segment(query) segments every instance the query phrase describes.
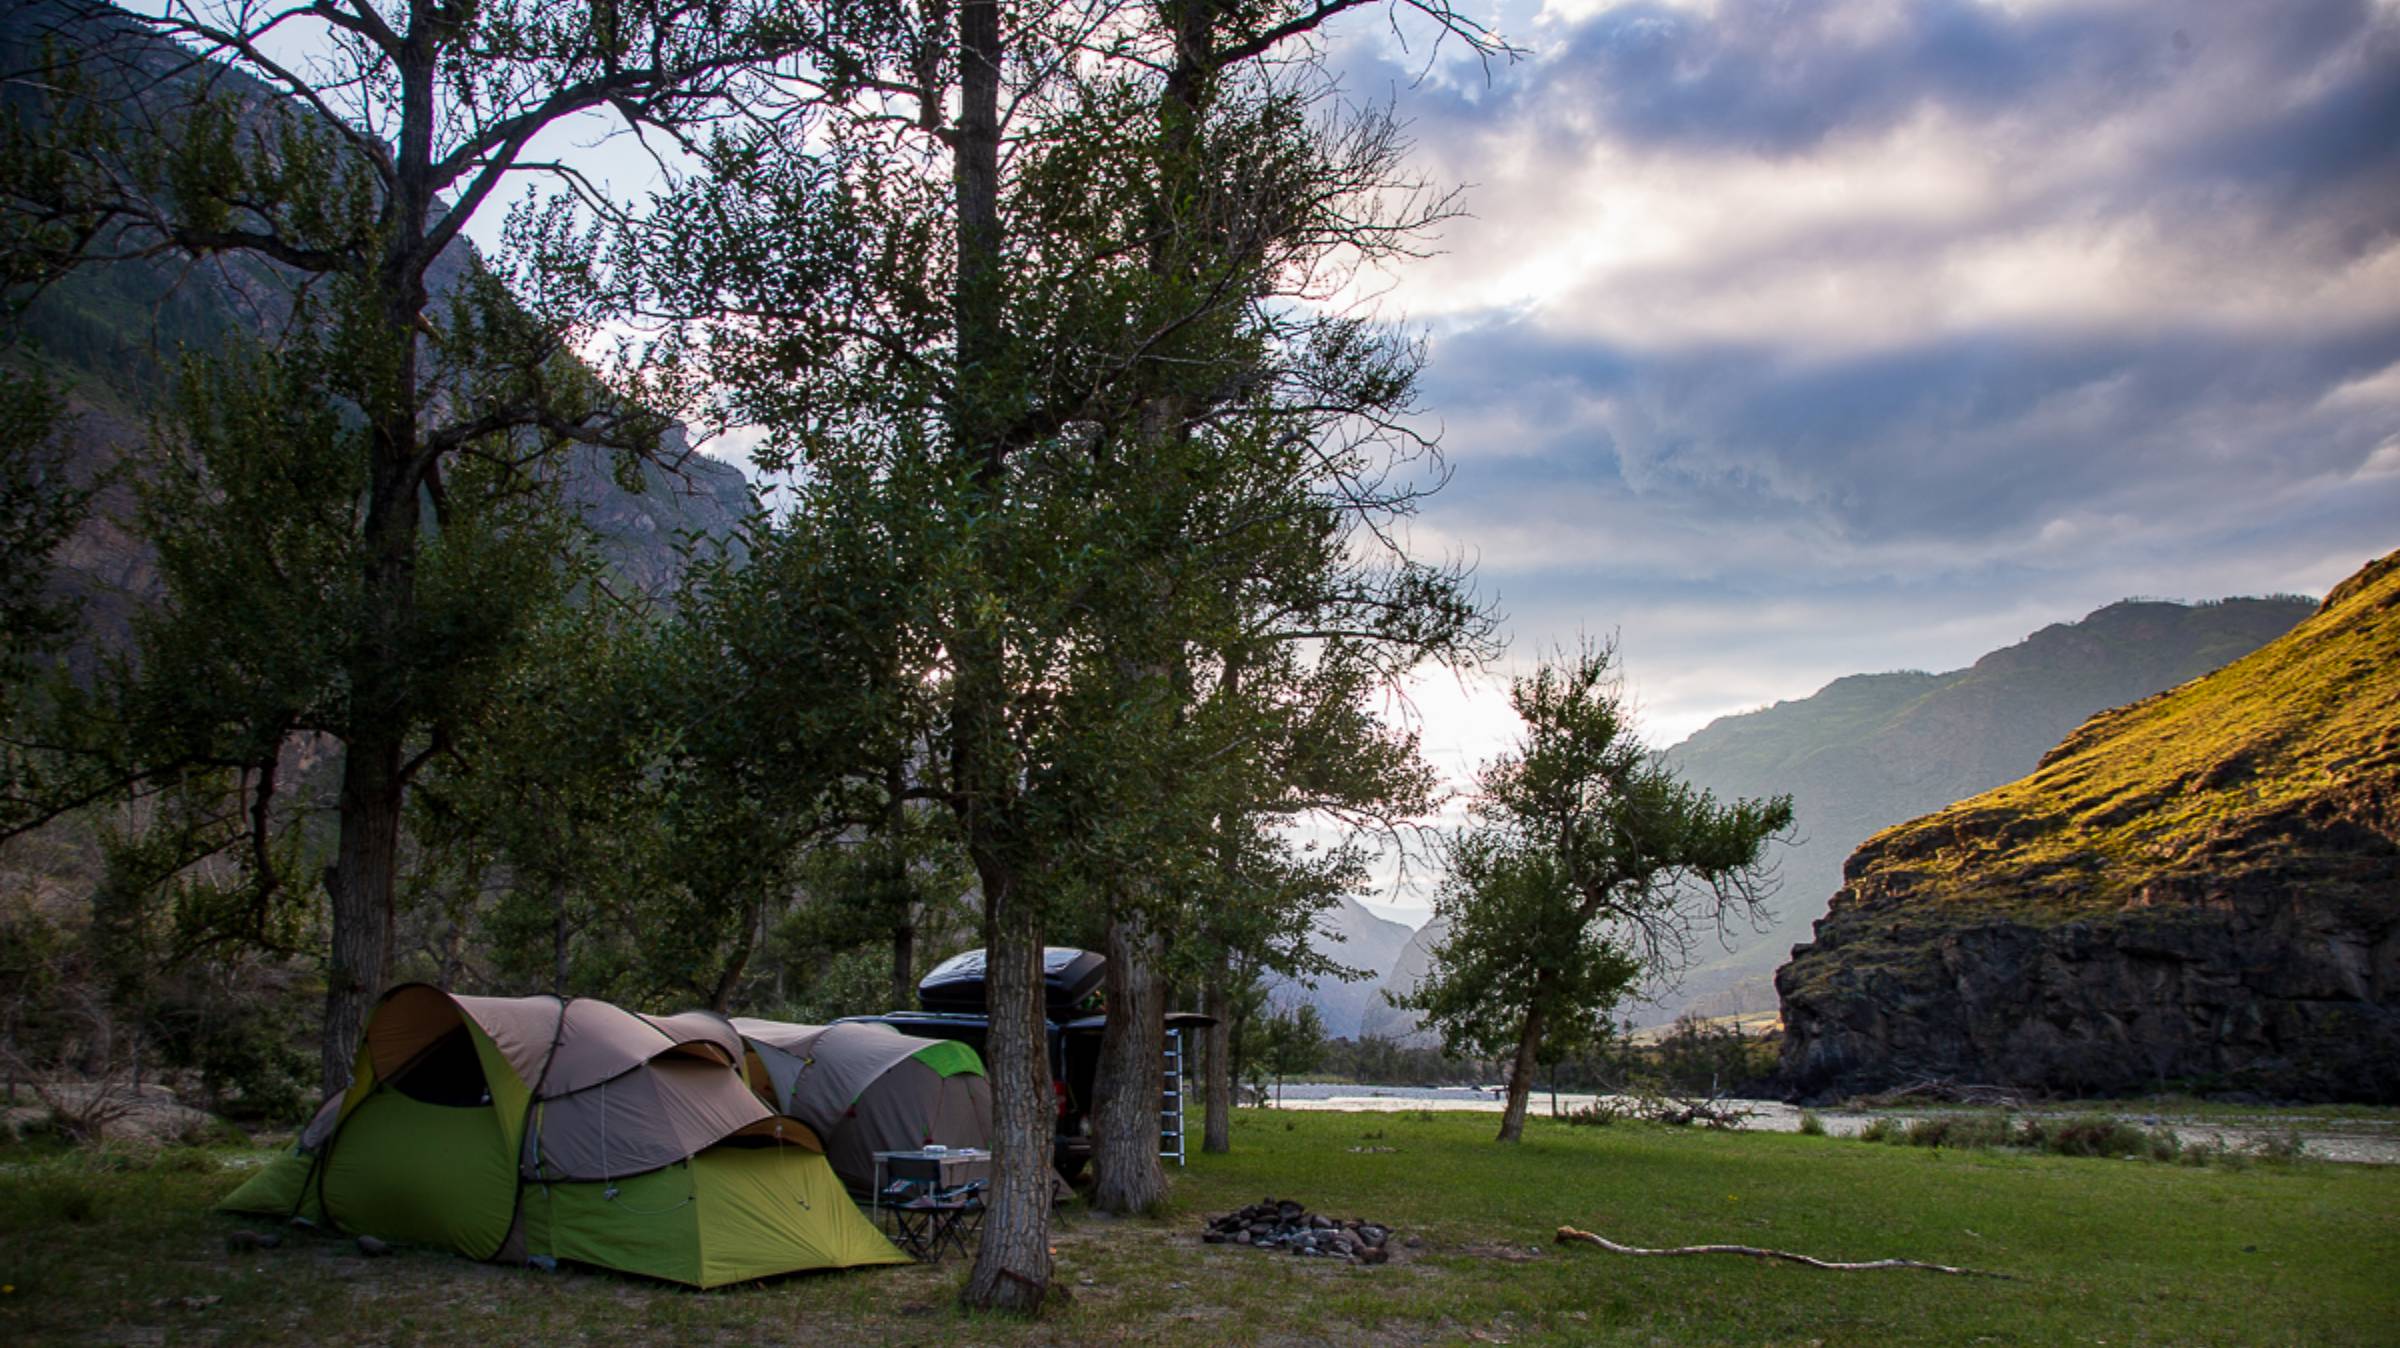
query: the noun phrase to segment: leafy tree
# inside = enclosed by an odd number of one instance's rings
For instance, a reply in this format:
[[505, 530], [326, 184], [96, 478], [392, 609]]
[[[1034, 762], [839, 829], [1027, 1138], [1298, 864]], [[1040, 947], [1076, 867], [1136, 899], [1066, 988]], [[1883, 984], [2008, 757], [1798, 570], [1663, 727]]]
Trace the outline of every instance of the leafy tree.
[[[1332, 231], [1382, 243], [1369, 182], [1309, 179], [1308, 107], [1262, 76], [1246, 98], [1215, 101], [1209, 90], [1229, 72], [1298, 53], [1321, 23], [1355, 4], [1020, 6], [971, 2], [859, 13], [839, 34], [838, 98], [819, 117], [770, 125], [711, 145], [715, 184], [661, 204], [681, 228], [649, 247], [664, 315], [737, 314], [704, 344], [744, 418], [769, 427], [768, 465], [804, 468], [803, 493], [840, 493], [855, 528], [912, 564], [905, 686], [920, 689], [923, 744], [905, 791], [947, 809], [984, 901], [999, 1177], [966, 1299], [976, 1306], [1033, 1309], [1047, 1293], [1050, 1113], [1037, 972], [1044, 931], [1068, 899], [1137, 876], [1143, 895], [1119, 894], [1125, 970], [1143, 970], [1176, 876], [1189, 870], [1212, 814], [1178, 778], [1195, 692], [1213, 681], [1177, 633], [1204, 631], [1212, 569], [1199, 542], [1237, 496], [1224, 488], [1277, 453], [1306, 459], [1323, 444], [1256, 415], [1267, 385], [1360, 366], [1344, 355], [1378, 347], [1364, 325], [1314, 325], [1286, 288]], [[1111, 1080], [1156, 1083], [1155, 998], [1119, 987], [1118, 1010], [1146, 1043]], [[1249, 528], [1218, 556], [1263, 552]], [[1371, 163], [1394, 142], [1369, 136], [1356, 145]], [[1269, 522], [1291, 495], [1263, 493]]]
[[1525, 727], [1514, 751], [1484, 765], [1471, 827], [1452, 842], [1435, 913], [1451, 925], [1425, 981], [1399, 1004], [1421, 1011], [1452, 1052], [1513, 1057], [1499, 1141], [1520, 1140], [1528, 1096], [1545, 1043], [1559, 1026], [1592, 1026], [1643, 976], [1671, 975], [1687, 965], [1700, 929], [1764, 917], [1769, 875], [1761, 864], [1768, 841], [1792, 821], [1789, 797], [1722, 804], [1677, 780], [1635, 736], [1607, 646], [1588, 646], [1573, 658], [1549, 662], [1512, 684], [1511, 705]]
[[1274, 1101], [1279, 1108], [1284, 1077], [1314, 1070], [1323, 1058], [1327, 1039], [1320, 1016], [1313, 1005], [1304, 1002], [1289, 1008], [1279, 1009], [1251, 1025], [1257, 1041], [1245, 1057], [1262, 1079], [1272, 1079], [1275, 1088]]
[[[515, 253], [527, 263], [505, 278], [472, 265], [460, 233], [522, 174], [555, 170], [527, 150], [547, 129], [586, 116], [677, 135], [722, 113], [752, 68], [792, 51], [804, 37], [799, 8], [765, 0], [632, 0], [597, 7], [527, 0], [471, 5], [333, 0], [305, 7], [183, 1], [146, 16], [83, 0], [58, 0], [70, 37], [90, 40], [81, 106], [59, 110], [35, 172], [8, 179], [10, 203], [88, 260], [175, 255], [247, 257], [273, 264], [297, 291], [322, 293], [285, 327], [308, 335], [319, 358], [302, 378], [328, 422], [306, 430], [342, 443], [354, 507], [290, 525], [339, 530], [322, 544], [350, 572], [336, 588], [347, 622], [275, 632], [279, 649], [245, 654], [278, 662], [327, 694], [310, 728], [341, 746], [336, 840], [323, 882], [333, 913], [321, 1073], [328, 1090], [345, 1080], [368, 1000], [388, 977], [405, 798], [422, 767], [454, 741], [461, 689], [446, 673], [515, 643], [520, 605], [446, 607], [427, 588], [450, 578], [429, 550], [475, 529], [473, 493], [538, 479], [580, 444], [653, 452], [678, 394], [672, 359], [629, 360], [609, 388], [577, 358], [612, 312], [572, 205], [526, 206], [515, 215]], [[268, 715], [245, 728], [247, 764], [265, 765], [294, 708], [243, 699]], [[234, 553], [211, 565], [229, 582], [258, 578], [256, 559]], [[278, 59], [288, 40], [312, 45], [306, 64]], [[89, 114], [93, 103], [124, 113], [114, 120]]]

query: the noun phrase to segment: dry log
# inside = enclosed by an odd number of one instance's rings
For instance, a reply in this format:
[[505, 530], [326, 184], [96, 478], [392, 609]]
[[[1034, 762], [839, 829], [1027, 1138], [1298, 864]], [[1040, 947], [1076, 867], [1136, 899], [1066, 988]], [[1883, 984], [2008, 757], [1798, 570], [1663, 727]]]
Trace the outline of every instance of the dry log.
[[1887, 1259], [1851, 1263], [1827, 1261], [1795, 1253], [1747, 1245], [1714, 1244], [1652, 1249], [1623, 1245], [1596, 1234], [1569, 1226], [1560, 1226], [1556, 1234], [1556, 1243], [1589, 1243], [1613, 1252], [1627, 1255], [1663, 1257], [1714, 1254], [1725, 1254], [1787, 1261], [1815, 1268], [1834, 1271], [1860, 1271], [1893, 1268], [1911, 1268], [1959, 1276], [2014, 1280], [2011, 1274], [1955, 1267], [1908, 1259]]

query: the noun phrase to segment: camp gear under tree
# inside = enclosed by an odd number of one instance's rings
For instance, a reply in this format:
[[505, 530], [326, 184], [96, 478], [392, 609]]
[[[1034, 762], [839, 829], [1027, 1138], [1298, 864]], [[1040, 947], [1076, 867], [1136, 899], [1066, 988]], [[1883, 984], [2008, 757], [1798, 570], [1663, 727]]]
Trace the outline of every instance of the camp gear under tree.
[[1550, 661], [1512, 683], [1511, 705], [1524, 727], [1514, 751], [1483, 766], [1471, 825], [1446, 849], [1449, 868], [1435, 902], [1435, 918], [1450, 925], [1424, 981], [1398, 1004], [1420, 1011], [1451, 1053], [1513, 1058], [1499, 1141], [1519, 1141], [1544, 1037], [1554, 1022], [1590, 1024], [1642, 978], [1681, 971], [1702, 932], [1763, 915], [1769, 876], [1762, 863], [1768, 841], [1792, 823], [1790, 797], [1723, 804], [1679, 781], [1635, 735], [1608, 645], [1588, 645], [1575, 655]]

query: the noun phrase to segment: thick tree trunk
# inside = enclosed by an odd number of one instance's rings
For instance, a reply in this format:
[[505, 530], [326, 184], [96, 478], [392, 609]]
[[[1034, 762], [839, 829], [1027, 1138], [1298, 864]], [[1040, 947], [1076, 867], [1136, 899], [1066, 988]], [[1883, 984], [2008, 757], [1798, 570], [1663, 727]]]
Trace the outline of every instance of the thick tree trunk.
[[[962, 827], [984, 891], [988, 1029], [986, 1056], [993, 1093], [994, 1185], [973, 1268], [959, 1296], [966, 1307], [1036, 1314], [1047, 1299], [1052, 1272], [1048, 1242], [1056, 1117], [1044, 1014], [1041, 915], [1031, 896], [1018, 892], [1006, 811], [1018, 781], [1012, 764], [1004, 760], [1005, 652], [1000, 634], [970, 627], [956, 641], [951, 758]], [[1000, 439], [995, 363], [1005, 349], [998, 203], [1002, 40], [998, 0], [963, 0], [957, 11], [959, 102], [952, 168], [958, 237], [955, 313], [958, 377], [950, 411], [953, 451], [974, 465], [973, 481], [982, 506], [996, 509], [1006, 492], [1006, 446]], [[986, 557], [985, 583], [1003, 584], [1007, 557]]]
[[970, 1307], [1032, 1313], [1041, 1310], [1053, 1272], [1048, 1242], [1056, 1116], [1049, 1059], [1041, 971], [1042, 940], [1034, 909], [1006, 874], [984, 873], [987, 1007], [989, 1019], [986, 1059], [993, 1089], [994, 1182], [976, 1259], [960, 1298]]
[[1203, 1030], [1206, 1116], [1203, 1144], [1204, 1152], [1220, 1154], [1230, 1152], [1230, 1127], [1233, 1096], [1232, 1043], [1229, 1000], [1226, 989], [1226, 975], [1221, 964], [1210, 969], [1203, 993], [1203, 1010], [1214, 1022]]
[[1536, 1058], [1544, 1023], [1543, 1000], [1538, 993], [1548, 982], [1548, 975], [1537, 975], [1537, 995], [1528, 1009], [1508, 1081], [1506, 1105], [1497, 1141], [1515, 1143], [1521, 1140], [1530, 1092], [1536, 1071]]
[[[411, 717], [404, 670], [409, 629], [413, 626], [419, 505], [412, 390], [404, 383], [389, 394], [399, 408], [375, 428], [364, 530], [366, 625], [349, 657], [350, 704], [343, 750], [336, 861], [327, 874], [332, 931], [322, 1040], [321, 1083], [329, 1096], [347, 1087], [368, 1008], [388, 980], [394, 924], [398, 846], [405, 796], [404, 739]], [[403, 360], [402, 379], [414, 381], [413, 360]]]
[[1095, 1089], [1094, 1186], [1089, 1202], [1095, 1210], [1124, 1214], [1148, 1213], [1166, 1197], [1166, 1177], [1159, 1158], [1163, 1101], [1164, 1007], [1157, 972], [1160, 940], [1138, 910], [1120, 901], [1120, 915], [1109, 920], [1105, 939], [1107, 1016]]
[[331, 958], [327, 974], [321, 1069], [323, 1090], [330, 1096], [348, 1087], [368, 1008], [388, 979], [394, 916], [393, 901], [402, 800], [402, 746], [395, 735], [356, 736], [346, 744], [339, 805], [340, 823], [337, 859], [326, 875], [331, 911]]
[[745, 906], [740, 942], [728, 956], [711, 991], [709, 1009], [720, 1015], [729, 1014], [734, 993], [738, 990], [749, 960], [757, 946], [759, 930], [763, 922], [765, 911], [763, 903], [754, 902]]

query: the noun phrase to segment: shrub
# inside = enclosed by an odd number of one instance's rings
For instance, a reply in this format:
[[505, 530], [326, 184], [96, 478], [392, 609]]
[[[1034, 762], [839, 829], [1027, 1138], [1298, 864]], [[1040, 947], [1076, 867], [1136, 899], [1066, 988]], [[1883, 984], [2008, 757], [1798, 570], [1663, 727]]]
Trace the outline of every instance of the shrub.
[[1857, 1135], [1860, 1141], [1879, 1143], [1899, 1143], [1906, 1140], [1906, 1128], [1900, 1120], [1888, 1117], [1879, 1117], [1870, 1121]]
[[1987, 1149], [2008, 1146], [2012, 1139], [2010, 1123], [2005, 1115], [1956, 1115], [1923, 1118], [1911, 1122], [1906, 1131], [1906, 1141], [1912, 1146]]
[[1799, 1117], [1797, 1132], [1807, 1136], [1826, 1136], [1827, 1130], [1822, 1120], [1814, 1111], [1803, 1111]]
[[2124, 1121], [2103, 1116], [2080, 1116], [2063, 1120], [2027, 1120], [2021, 1132], [2021, 1145], [2066, 1156], [2105, 1157], [2156, 1155], [2155, 1138], [2148, 1132]]
[[1569, 1110], [1563, 1117], [1570, 1126], [1608, 1126], [1627, 1116], [1626, 1109], [1620, 1102], [1609, 1098], [1601, 1098], [1582, 1106]]
[[2305, 1152], [2304, 1142], [2297, 1130], [2288, 1130], [2279, 1137], [2262, 1139], [2254, 1146], [2254, 1155], [2260, 1160], [2275, 1163], [2289, 1163], [2303, 1159]]

